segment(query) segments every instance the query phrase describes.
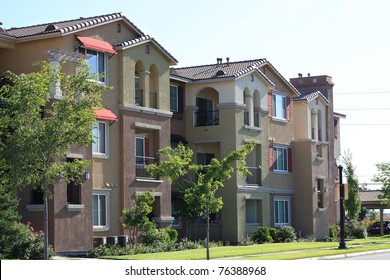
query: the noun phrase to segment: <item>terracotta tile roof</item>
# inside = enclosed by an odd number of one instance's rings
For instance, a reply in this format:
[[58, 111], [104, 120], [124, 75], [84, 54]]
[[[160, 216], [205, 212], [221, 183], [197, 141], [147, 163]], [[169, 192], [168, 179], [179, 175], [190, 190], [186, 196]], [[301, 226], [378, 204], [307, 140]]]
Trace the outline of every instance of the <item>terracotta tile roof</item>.
[[148, 42], [150, 42], [154, 43], [157, 48], [158, 48], [164, 53], [176, 64], [178, 63], [177, 59], [172, 56], [166, 49], [153, 38], [148, 35], [144, 35], [144, 36], [139, 37], [131, 40], [119, 43], [115, 45], [115, 49], [125, 49], [131, 47]]
[[[187, 67], [179, 68], [170, 68], [170, 74], [174, 76], [178, 76], [184, 78], [194, 81], [213, 79], [232, 78], [239, 77], [247, 73], [255, 70], [259, 67], [267, 63], [267, 59], [257, 59], [251, 60], [244, 61], [215, 64], [196, 66]], [[272, 83], [265, 75], [261, 73], [266, 79]]]
[[376, 190], [375, 191], [371, 190], [369, 191], [360, 191], [360, 198], [362, 202], [376, 202], [383, 201], [386, 199], [381, 199], [377, 197], [381, 194], [383, 194], [380, 191]]
[[325, 101], [325, 102], [329, 104], [329, 102], [327, 98], [319, 91], [314, 91], [316, 92], [300, 93], [302, 94], [298, 97], [296, 97], [292, 100], [297, 101], [305, 101], [303, 100], [309, 101], [319, 96], [321, 96]]
[[80, 18], [71, 20], [49, 23], [30, 26], [24, 27], [12, 28], [5, 30], [6, 34], [15, 38], [22, 38], [31, 37], [39, 35], [58, 33], [59, 34], [64, 34], [81, 30], [100, 24], [123, 19], [137, 32], [138, 32], [140, 36], [144, 36], [143, 32], [136, 27], [136, 26], [120, 13], [113, 13], [104, 15], [85, 18]]

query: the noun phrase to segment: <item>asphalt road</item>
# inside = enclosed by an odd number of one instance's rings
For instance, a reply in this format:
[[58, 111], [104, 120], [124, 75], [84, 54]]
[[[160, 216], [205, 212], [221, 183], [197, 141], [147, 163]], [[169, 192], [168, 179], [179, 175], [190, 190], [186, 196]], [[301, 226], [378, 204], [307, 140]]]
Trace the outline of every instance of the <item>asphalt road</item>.
[[347, 255], [343, 258], [337, 260], [390, 260], [390, 251], [387, 250], [386, 252], [378, 252], [367, 254], [360, 254], [352, 255], [354, 254], [348, 255]]

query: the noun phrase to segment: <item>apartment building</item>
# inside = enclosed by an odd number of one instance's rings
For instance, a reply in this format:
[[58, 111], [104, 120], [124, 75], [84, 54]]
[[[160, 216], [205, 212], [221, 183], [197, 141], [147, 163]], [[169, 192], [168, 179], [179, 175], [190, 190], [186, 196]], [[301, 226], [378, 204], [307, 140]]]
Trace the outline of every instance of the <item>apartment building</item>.
[[[96, 123], [93, 129], [96, 141], [87, 148], [74, 147], [69, 151], [68, 160], [80, 158], [94, 160], [85, 175], [83, 186], [67, 185], [61, 182], [50, 187], [54, 197], [49, 201], [49, 242], [59, 254], [79, 253], [89, 251], [107, 237], [114, 240], [129, 234], [121, 225], [122, 209], [133, 207], [135, 195], [149, 190], [156, 197], [151, 217], [159, 227], [175, 227], [182, 236], [188, 235], [195, 240], [206, 236], [206, 224], [201, 220], [187, 222], [176, 215], [175, 206], [178, 202], [175, 190], [165, 178], [152, 178], [145, 170], [144, 166], [159, 159], [156, 152], [161, 148], [182, 142], [194, 150], [194, 161], [207, 164], [213, 156], [220, 159], [248, 142], [256, 142], [256, 147], [248, 157], [247, 164], [253, 176], [244, 177], [235, 173], [219, 192], [225, 202], [221, 212], [211, 217], [211, 239], [236, 243], [245, 239], [260, 225], [272, 227], [291, 225], [303, 235], [312, 234], [318, 238], [326, 237], [329, 225], [336, 222], [337, 205], [334, 200], [334, 160], [339, 153], [339, 121], [342, 115], [333, 113], [332, 81], [326, 78], [325, 92], [314, 88], [318, 83], [305, 90], [302, 85], [310, 84], [308, 79], [287, 81], [267, 59], [258, 59], [232, 62], [228, 59], [218, 59], [214, 64], [172, 69], [178, 61], [153, 38], [145, 34], [121, 13], [106, 15], [24, 27], [0, 30], [0, 75], [8, 69], [16, 73], [35, 71], [32, 62], [46, 59], [55, 67], [66, 60], [63, 70], [68, 73], [76, 73], [76, 61], [85, 57], [92, 71], [99, 75], [96, 82], [113, 87], [103, 98], [103, 109], [95, 111]], [[43, 211], [42, 198], [27, 187], [22, 194], [19, 210], [25, 222], [30, 221], [36, 229], [43, 229]], [[53, 92], [53, 98], [58, 98], [61, 92]]]
[[[171, 87], [174, 92], [181, 92], [183, 119], [173, 120], [181, 129], [176, 131], [195, 152], [197, 163], [207, 163], [212, 157], [223, 158], [231, 151], [238, 148], [246, 142], [256, 142], [256, 149], [248, 156], [247, 163], [253, 175], [245, 178], [235, 173], [219, 192], [222, 197], [225, 205], [219, 213], [211, 218], [211, 239], [239, 242], [247, 238], [258, 225], [273, 227], [292, 225], [301, 236], [312, 235], [319, 239], [328, 235], [329, 225], [336, 222], [335, 185], [335, 159], [339, 154], [339, 139], [336, 135], [339, 130], [337, 123], [338, 117], [333, 112], [332, 84], [330, 78], [326, 79], [328, 83], [324, 94], [318, 90], [313, 90], [314, 84], [306, 91], [298, 90], [295, 84], [286, 80], [268, 60], [262, 59], [234, 62], [227, 58], [225, 62], [219, 58], [214, 64], [171, 69]], [[204, 221], [194, 221], [188, 231], [188, 222], [176, 220], [175, 226], [181, 234], [197, 239], [205, 237], [205, 228]], [[173, 199], [173, 209], [177, 202]], [[306, 80], [305, 85], [310, 83]]]
[[[103, 98], [103, 109], [95, 111], [96, 121], [93, 131], [96, 141], [89, 148], [73, 148], [69, 151], [68, 160], [80, 158], [94, 161], [87, 171], [82, 187], [60, 182], [51, 187], [53, 197], [49, 205], [49, 241], [54, 247], [55, 253], [72, 253], [85, 252], [93, 249], [93, 237], [116, 237], [127, 234], [121, 224], [122, 209], [133, 207], [135, 195], [150, 190], [155, 196], [152, 217], [160, 227], [169, 227], [173, 219], [171, 215], [171, 189], [167, 180], [151, 178], [144, 169], [145, 165], [156, 160], [157, 150], [170, 144], [171, 125], [169, 67], [177, 63], [176, 59], [153, 38], [146, 35], [124, 16], [119, 13], [4, 30], [0, 31], [0, 74], [8, 70], [17, 73], [36, 71], [31, 64], [36, 61], [49, 61], [56, 68], [60, 62], [67, 61], [62, 70], [68, 73], [76, 73], [76, 61], [84, 57], [91, 71], [99, 75], [96, 82], [113, 87]], [[36, 229], [43, 229], [43, 198], [27, 188], [22, 194], [19, 210], [25, 222], [30, 221]], [[61, 92], [57, 91], [55, 98], [60, 98]]]

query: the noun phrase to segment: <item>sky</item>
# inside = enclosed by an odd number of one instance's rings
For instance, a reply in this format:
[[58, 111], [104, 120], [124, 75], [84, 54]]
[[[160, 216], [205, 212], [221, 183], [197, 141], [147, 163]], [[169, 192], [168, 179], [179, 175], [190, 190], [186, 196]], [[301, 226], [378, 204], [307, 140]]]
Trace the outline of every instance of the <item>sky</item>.
[[256, 0], [198, 0], [194, 1], [178, 0], [158, 0], [138, 1], [132, 0], [98, 1], [86, 0], [80, 1], [70, 0], [57, 2], [50, 0], [12, 0], [0, 8], [0, 19], [3, 28], [19, 27], [65, 20], [120, 12], [146, 34], [154, 38], [178, 60], [178, 67], [216, 63], [216, 57], [237, 61], [264, 58], [268, 59], [286, 79], [297, 77], [298, 73], [331, 76], [334, 83], [334, 107], [336, 112], [347, 115], [346, 119], [342, 119], [341, 137], [343, 153], [349, 150], [352, 154], [352, 162], [355, 167], [360, 183], [368, 183], [370, 188], [378, 188], [370, 181], [377, 172], [376, 163], [390, 162], [390, 150], [386, 146], [390, 139], [390, 67], [390, 18], [388, 14], [390, 10], [390, 1], [386, 0]]

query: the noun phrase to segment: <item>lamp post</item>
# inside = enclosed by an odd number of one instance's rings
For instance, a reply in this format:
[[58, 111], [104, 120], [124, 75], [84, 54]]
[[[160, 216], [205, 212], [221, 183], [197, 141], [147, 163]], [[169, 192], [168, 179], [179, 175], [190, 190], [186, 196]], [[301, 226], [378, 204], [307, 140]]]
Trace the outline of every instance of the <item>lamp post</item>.
[[338, 166], [339, 172], [339, 178], [340, 198], [340, 241], [338, 249], [347, 249], [345, 241], [345, 231], [344, 229], [345, 225], [345, 220], [344, 201], [345, 194], [344, 191], [344, 185], [342, 179], [342, 175], [343, 166], [341, 165]]

